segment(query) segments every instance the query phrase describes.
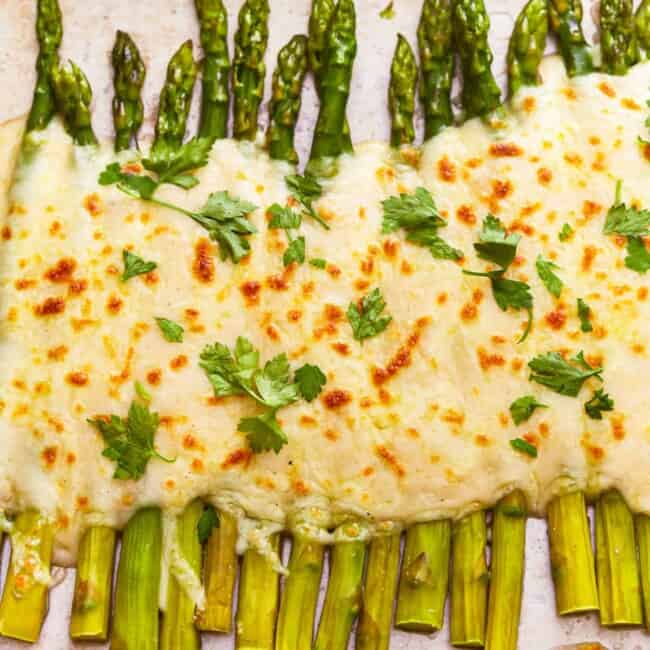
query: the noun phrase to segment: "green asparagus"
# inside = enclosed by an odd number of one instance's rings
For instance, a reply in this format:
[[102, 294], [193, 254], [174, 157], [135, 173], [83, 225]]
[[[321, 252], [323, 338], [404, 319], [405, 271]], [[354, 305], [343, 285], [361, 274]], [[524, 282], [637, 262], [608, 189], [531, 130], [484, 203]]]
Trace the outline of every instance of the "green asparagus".
[[634, 19], [634, 29], [639, 58], [646, 60], [650, 57], [650, 0], [643, 0], [636, 11]]
[[633, 0], [601, 0], [600, 7], [600, 18], [602, 69], [609, 74], [622, 75], [638, 60], [638, 53], [634, 25], [634, 19]]
[[581, 0], [549, 0], [549, 25], [558, 38], [560, 51], [565, 63], [567, 72], [570, 77], [587, 74], [595, 70], [590, 49], [584, 36], [581, 25], [582, 19], [582, 5]]
[[635, 519], [635, 524], [636, 538], [638, 549], [638, 553], [643, 610], [646, 630], [650, 629], [650, 516], [646, 515], [637, 515]]
[[400, 33], [392, 61], [388, 97], [388, 101], [391, 118], [391, 146], [396, 147], [413, 142], [415, 135], [413, 120], [418, 69], [414, 54], [409, 43]]

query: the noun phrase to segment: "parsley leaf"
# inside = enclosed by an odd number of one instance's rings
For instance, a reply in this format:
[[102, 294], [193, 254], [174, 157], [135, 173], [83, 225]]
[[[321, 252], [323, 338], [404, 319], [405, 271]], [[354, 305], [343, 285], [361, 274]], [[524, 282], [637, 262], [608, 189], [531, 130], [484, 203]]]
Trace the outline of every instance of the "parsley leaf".
[[615, 234], [632, 237], [637, 237], [650, 235], [650, 210], [639, 210], [633, 207], [628, 207], [621, 199], [622, 182], [618, 181], [616, 187], [616, 195], [614, 205], [609, 209], [606, 219], [603, 231], [605, 235]]
[[360, 304], [354, 303], [350, 303], [347, 312], [347, 317], [353, 331], [354, 338], [359, 341], [375, 336], [384, 331], [392, 321], [392, 317], [388, 315], [383, 316], [381, 315], [386, 305], [379, 288], [376, 288], [361, 299]]
[[529, 419], [537, 408], [548, 408], [545, 404], [538, 402], [534, 396], [530, 395], [526, 395], [517, 399], [510, 405], [509, 409], [513, 420], [516, 426]]
[[121, 168], [119, 163], [110, 163], [100, 174], [98, 180], [99, 184], [104, 186], [116, 184], [119, 190], [134, 198], [145, 200], [151, 200], [158, 185], [151, 177], [144, 175], [138, 175], [122, 172]]
[[640, 274], [645, 274], [650, 268], [650, 254], [646, 248], [644, 240], [640, 237], [629, 237], [627, 244], [627, 250], [628, 254], [624, 260], [626, 267]]
[[272, 409], [258, 416], [242, 418], [239, 423], [238, 429], [247, 434], [247, 438], [250, 446], [254, 453], [260, 453], [272, 450], [277, 454], [289, 440], [277, 421], [276, 417], [276, 411]]
[[507, 270], [514, 260], [518, 244], [522, 237], [516, 233], [508, 234], [504, 226], [500, 220], [489, 213], [484, 219], [481, 233], [478, 242], [473, 245], [480, 259], [491, 262], [499, 266], [503, 271]]
[[538, 275], [550, 293], [556, 298], [560, 297], [563, 286], [563, 281], [552, 271], [560, 269], [556, 264], [549, 260], [544, 260], [541, 255], [538, 255], [536, 262], [536, 268]]
[[277, 203], [274, 203], [269, 207], [268, 212], [271, 216], [269, 224], [269, 229], [284, 229], [286, 230], [299, 228], [302, 222], [302, 216], [298, 213], [294, 212], [291, 208], [282, 206]]
[[564, 223], [558, 235], [558, 239], [562, 242], [568, 241], [573, 235], [575, 231], [568, 223]]
[[288, 266], [295, 261], [298, 264], [303, 264], [305, 260], [305, 239], [303, 235], [295, 239], [291, 240], [289, 245], [283, 255], [283, 263], [286, 268]]
[[527, 441], [521, 438], [516, 438], [511, 440], [510, 439], [510, 444], [513, 449], [520, 452], [528, 455], [533, 458], [536, 458], [538, 455], [538, 451], [536, 447]]
[[146, 274], [157, 268], [157, 263], [150, 261], [146, 261], [142, 258], [128, 250], [124, 248], [123, 253], [124, 270], [121, 276], [121, 280], [125, 282], [134, 277], [139, 275]]
[[152, 397], [151, 395], [144, 386], [141, 382], [136, 380], [134, 385], [135, 391], [137, 395], [142, 401], [147, 403], [151, 401]]
[[304, 207], [306, 214], [315, 220], [328, 231], [331, 227], [322, 219], [313, 207], [313, 202], [321, 197], [323, 192], [322, 186], [314, 176], [306, 172], [304, 175], [295, 174], [285, 176], [284, 180], [292, 195]]
[[611, 411], [614, 409], [614, 402], [608, 394], [602, 389], [597, 389], [593, 394], [590, 400], [585, 403], [585, 410], [587, 414], [591, 419], [602, 420], [602, 412]]
[[379, 16], [384, 19], [390, 20], [395, 17], [394, 4], [392, 0], [386, 5], [386, 6], [382, 11], [381, 9]]
[[309, 364], [305, 364], [295, 372], [295, 379], [298, 384], [300, 393], [305, 400], [309, 402], [313, 401], [320, 393], [327, 380], [326, 376], [318, 366]]
[[160, 317], [156, 317], [155, 319], [165, 339], [169, 342], [177, 342], [179, 343], [183, 341], [184, 328], [180, 325], [168, 319]]
[[463, 257], [463, 253], [446, 242], [439, 236], [434, 228], [418, 228], [407, 233], [406, 240], [429, 249], [434, 258], [439, 259], [459, 260]]
[[325, 259], [319, 258], [313, 258], [309, 260], [309, 264], [314, 267], [320, 269], [325, 269], [327, 265], [327, 261]]
[[577, 309], [579, 318], [581, 322], [581, 331], [585, 333], [591, 332], [593, 330], [593, 326], [590, 319], [591, 317], [591, 309], [581, 298], [577, 298]]
[[218, 513], [212, 505], [205, 506], [205, 508], [197, 524], [197, 531], [199, 543], [203, 544], [207, 542], [212, 533], [213, 529], [220, 527], [220, 521]]
[[154, 448], [154, 436], [159, 424], [158, 414], [150, 411], [147, 405], [142, 405], [134, 401], [131, 405], [126, 419], [111, 414], [109, 421], [100, 418], [93, 420], [89, 419], [88, 423], [95, 427], [101, 434], [107, 446], [103, 449], [102, 455], [118, 463], [112, 478], [122, 480], [132, 479], [137, 480], [143, 476], [148, 462], [152, 457], [156, 457], [166, 462], [175, 462], [161, 456]]
[[199, 183], [198, 179], [187, 172], [206, 165], [213, 142], [210, 138], [196, 137], [178, 147], [171, 147], [163, 143], [151, 149], [149, 157], [142, 160], [143, 165], [147, 170], [152, 171], [159, 175], [159, 183], [170, 183], [186, 189], [193, 187]]
[[530, 380], [545, 386], [562, 395], [576, 397], [580, 391], [585, 381], [591, 377], [595, 377], [602, 381], [603, 367], [594, 368], [587, 363], [582, 352], [568, 362], [557, 351], [535, 356], [528, 364], [531, 370]]

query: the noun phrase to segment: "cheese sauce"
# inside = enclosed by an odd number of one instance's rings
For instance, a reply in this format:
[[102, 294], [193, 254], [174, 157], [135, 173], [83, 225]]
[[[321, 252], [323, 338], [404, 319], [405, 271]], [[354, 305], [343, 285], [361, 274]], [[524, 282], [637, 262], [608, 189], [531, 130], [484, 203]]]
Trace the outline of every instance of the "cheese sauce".
[[[644, 91], [650, 88], [650, 64], [638, 65], [624, 78], [593, 75], [568, 81], [558, 58], [544, 61], [542, 86], [520, 92], [499, 129], [477, 120], [448, 130], [424, 146], [416, 167], [414, 151], [399, 156], [385, 144], [365, 143], [343, 159], [316, 207], [332, 229], [304, 220], [307, 257], [327, 259], [325, 270], [306, 264], [284, 269], [285, 232], [269, 229], [265, 209], [289, 197], [282, 177], [291, 171], [250, 144], [219, 140], [191, 192], [165, 185], [156, 196], [190, 209], [201, 207], [210, 192], [225, 190], [260, 207], [250, 216], [260, 232], [250, 237], [252, 255], [237, 265], [222, 261], [202, 228], [181, 214], [132, 199], [112, 187], [98, 186], [98, 173], [115, 158], [109, 143], [98, 148], [75, 148], [57, 122], [41, 135], [38, 149], [16, 170], [2, 229], [0, 375], [0, 508], [10, 512], [34, 505], [57, 522], [57, 561], [72, 563], [79, 533], [87, 524], [123, 525], [138, 506], [155, 503], [174, 513], [197, 496], [275, 524], [315, 525], [300, 513], [317, 512], [316, 524], [324, 527], [349, 513], [383, 526], [459, 515], [489, 505], [516, 486], [526, 492], [532, 510], [539, 513], [556, 493], [574, 487], [594, 493], [615, 484], [635, 510], [650, 512], [650, 394], [644, 381], [650, 376], [648, 279], [624, 266], [625, 241], [601, 233], [619, 178], [626, 203], [650, 207], [650, 155], [636, 140], [647, 135]], [[249, 398], [216, 399], [198, 361], [203, 346], [218, 341], [230, 346], [243, 334], [260, 350], [262, 361], [286, 351], [294, 369], [306, 362], [320, 366], [329, 379], [319, 399], [282, 409], [278, 415], [290, 441], [279, 453], [252, 454], [236, 425], [241, 417], [260, 412]], [[109, 414], [126, 415], [137, 379], [145, 386], [162, 421], [155, 440], [158, 451], [175, 463], [152, 459], [138, 482], [113, 480], [114, 463], [102, 456], [103, 440], [86, 419]], [[488, 211], [523, 236], [508, 277], [530, 283], [534, 299], [534, 325], [529, 337], [520, 344], [526, 313], [499, 310], [487, 279], [462, 275], [462, 269], [484, 270], [472, 247]], [[382, 199], [426, 186], [448, 222], [439, 234], [466, 254], [461, 263], [434, 259], [427, 250], [407, 243], [402, 233], [381, 235]], [[582, 350], [590, 362], [604, 366], [604, 386], [616, 405], [601, 421], [588, 419], [583, 405], [601, 383], [589, 379], [578, 398], [566, 397], [529, 381], [528, 361], [538, 354], [560, 350], [572, 356]], [[359, 344], [345, 316], [348, 305], [379, 286], [393, 320], [385, 332]], [[534, 268], [538, 254], [557, 264], [564, 287], [558, 300], [544, 287]], [[123, 248], [158, 263], [157, 270], [121, 283]], [[516, 427], [507, 407], [522, 395], [534, 395], [547, 406]], [[0, 145], [7, 160], [14, 158], [22, 124], [9, 123], [0, 130]], [[167, 343], [156, 324], [156, 317], [170, 318], [186, 328], [183, 343]], [[575, 306], [580, 297], [592, 308], [593, 332], [583, 334]], [[539, 448], [536, 460], [511, 448], [510, 439], [522, 437]], [[557, 237], [565, 222], [575, 231], [566, 242]], [[12, 165], [7, 165], [2, 187], [8, 187]]]

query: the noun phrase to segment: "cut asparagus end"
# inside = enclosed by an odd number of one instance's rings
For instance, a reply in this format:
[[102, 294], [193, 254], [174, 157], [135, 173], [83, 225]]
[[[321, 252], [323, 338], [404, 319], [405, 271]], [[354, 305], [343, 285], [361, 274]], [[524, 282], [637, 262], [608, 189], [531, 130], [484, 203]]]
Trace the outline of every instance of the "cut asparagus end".
[[[236, 650], [273, 650], [276, 620], [279, 598], [279, 576], [269, 559], [253, 549], [248, 549], [244, 555], [241, 568], [236, 623], [236, 631], [235, 646]], [[280, 545], [280, 535], [276, 534], [270, 538], [271, 547], [274, 552], [279, 553]]]
[[32, 643], [38, 640], [46, 612], [50, 574], [51, 559], [54, 537], [54, 526], [38, 512], [30, 509], [20, 514], [14, 521], [11, 536], [12, 549], [9, 568], [0, 603], [0, 635]]
[[555, 498], [548, 506], [548, 530], [552, 576], [555, 585], [556, 607], [558, 615], [566, 615], [598, 610], [599, 604], [596, 583], [594, 560], [584, 494], [580, 492], [573, 492]]
[[397, 587], [397, 579], [400, 555], [400, 533], [375, 538], [370, 545], [369, 549], [362, 608], [356, 636], [356, 650], [389, 650], [390, 644], [394, 600]]
[[650, 516], [644, 515], [637, 515], [635, 519], [636, 537], [638, 549], [641, 588], [642, 590], [644, 616], [646, 628], [650, 630]]
[[[174, 566], [173, 559], [169, 571], [166, 607], [162, 617], [160, 637], [160, 650], [199, 650], [201, 644], [199, 633], [194, 624], [195, 603], [177, 577], [179, 568]], [[198, 523], [203, 511], [203, 503], [197, 499], [188, 505], [176, 521], [176, 541], [181, 557], [181, 562], [186, 563], [180, 570], [190, 570], [194, 575], [198, 584], [201, 567], [201, 548], [198, 535]], [[191, 580], [190, 575], [186, 579]]]
[[275, 650], [294, 650], [298, 648], [312, 648], [315, 614], [323, 565], [324, 549], [323, 545], [306, 539], [300, 536], [294, 536], [289, 563], [289, 574], [285, 581], [278, 618], [276, 637]]
[[70, 635], [73, 640], [82, 640], [105, 641], [108, 636], [108, 628], [111, 603], [112, 583], [116, 537], [116, 531], [106, 526], [96, 526], [88, 529], [81, 540], [78, 555], [75, 588], [70, 623]]
[[206, 608], [198, 613], [197, 620], [197, 626], [200, 630], [216, 632], [230, 633], [232, 625], [233, 591], [236, 579], [238, 563], [236, 554], [237, 530], [237, 522], [233, 516], [221, 510], [219, 514], [219, 527], [214, 528], [205, 545], [203, 575], [204, 587], [206, 595]]
[[601, 625], [606, 626], [641, 625], [643, 621], [639, 572], [637, 561], [633, 516], [620, 493], [615, 490], [602, 493], [596, 505], [595, 525], [596, 533], [596, 562]]
[[486, 516], [482, 510], [466, 516], [454, 523], [452, 534], [452, 566], [451, 589], [450, 630], [450, 643], [455, 646], [483, 647], [485, 640], [486, 616], [489, 575], [487, 569], [485, 553], [487, 540]]
[[399, 629], [427, 634], [442, 629], [445, 603], [448, 588], [451, 532], [451, 523], [448, 519], [430, 522], [414, 524], [407, 531], [399, 588], [395, 618], [395, 626]]
[[500, 500], [494, 509], [492, 528], [492, 549], [490, 569], [491, 578], [490, 582], [486, 639], [486, 650], [517, 650], [518, 631], [520, 619], [525, 557], [526, 513], [526, 501], [522, 492], [514, 491]]
[[159, 628], [159, 616], [158, 611], [161, 568], [162, 534], [161, 511], [157, 508], [145, 508], [137, 512], [128, 523], [123, 536], [118, 570], [111, 644], [111, 650], [158, 650]]

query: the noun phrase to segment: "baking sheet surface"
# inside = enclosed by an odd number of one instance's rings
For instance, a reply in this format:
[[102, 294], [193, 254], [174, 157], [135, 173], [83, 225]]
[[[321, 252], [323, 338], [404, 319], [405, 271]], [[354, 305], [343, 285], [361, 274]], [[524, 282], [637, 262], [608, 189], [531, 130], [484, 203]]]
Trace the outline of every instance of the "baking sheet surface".
[[[158, 96], [168, 58], [182, 41], [190, 37], [198, 44], [198, 30], [192, 0], [92, 0], [60, 0], [64, 18], [63, 58], [73, 58], [86, 72], [94, 91], [93, 113], [96, 130], [100, 137], [112, 137], [110, 106], [112, 95], [112, 79], [109, 58], [116, 28], [128, 31], [138, 43], [146, 63], [145, 104], [146, 121], [141, 134], [146, 137], [152, 133]], [[422, 0], [394, 0], [395, 17], [388, 21], [378, 16], [389, 0], [356, 0], [358, 20], [358, 51], [348, 114], [355, 141], [372, 139], [387, 140], [389, 133], [386, 93], [390, 63], [397, 32], [402, 32], [415, 46], [415, 32]], [[572, 643], [599, 640], [611, 650], [640, 650], [650, 647], [650, 637], [639, 631], [606, 631], [599, 628], [596, 615], [560, 620], [556, 617], [544, 521], [530, 520], [527, 529], [526, 574], [519, 646], [528, 650], [544, 650]], [[25, 113], [31, 101], [36, 51], [34, 31], [35, 0], [0, 0], [0, 122]], [[96, 644], [72, 644], [68, 638], [68, 620], [75, 573], [67, 570], [51, 595], [50, 608], [40, 643], [32, 647], [44, 650], [64, 650], [68, 648], [101, 648]], [[266, 97], [269, 93], [271, 73], [278, 50], [293, 34], [306, 31], [310, 0], [271, 0], [271, 18]], [[514, 20], [525, 0], [486, 0], [492, 23], [490, 43], [495, 52], [495, 73], [504, 82], [504, 57]], [[297, 140], [303, 161], [308, 150], [317, 111], [316, 95], [309, 80], [303, 96], [303, 108], [298, 128]], [[447, 628], [431, 637], [395, 632], [392, 647], [396, 650], [439, 650], [449, 648]], [[597, 16], [597, 3], [585, 0], [585, 29], [588, 40], [595, 41], [594, 20]], [[204, 637], [203, 648], [207, 650], [225, 650], [234, 646], [231, 639], [214, 635]], [[224, 0], [229, 10], [231, 39], [242, 0]], [[23, 648], [23, 644], [0, 640], [0, 650]], [[195, 100], [191, 125], [195, 126], [198, 104]], [[418, 134], [421, 140], [422, 119], [417, 117]], [[266, 121], [265, 104], [261, 113], [261, 123]], [[7, 562], [6, 544], [3, 577]]]

